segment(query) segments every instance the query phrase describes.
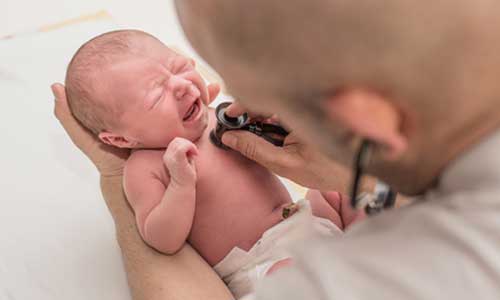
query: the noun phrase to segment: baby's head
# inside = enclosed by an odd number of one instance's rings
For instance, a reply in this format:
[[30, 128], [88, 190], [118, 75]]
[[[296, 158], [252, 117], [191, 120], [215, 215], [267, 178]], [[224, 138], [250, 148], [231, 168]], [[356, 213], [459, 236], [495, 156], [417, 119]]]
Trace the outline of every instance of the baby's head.
[[193, 141], [199, 138], [207, 126], [207, 106], [208, 96], [205, 83], [194, 67], [194, 61], [175, 52], [154, 37], [144, 32], [133, 30], [124, 30], [106, 33], [96, 37], [81, 46], [69, 64], [65, 82], [69, 106], [75, 117], [86, 127], [100, 138], [104, 143], [123, 148], [165, 148], [174, 137], [182, 137]]

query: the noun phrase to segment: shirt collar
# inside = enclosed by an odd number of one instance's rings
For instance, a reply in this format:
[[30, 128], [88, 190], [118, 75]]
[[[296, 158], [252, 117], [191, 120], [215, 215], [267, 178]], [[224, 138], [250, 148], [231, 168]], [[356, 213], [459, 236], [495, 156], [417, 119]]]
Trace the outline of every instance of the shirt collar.
[[440, 193], [449, 194], [464, 191], [473, 191], [489, 189], [496, 189], [500, 190], [500, 131], [498, 131], [487, 138], [482, 142], [471, 149], [455, 160], [446, 170], [441, 178], [438, 189]]

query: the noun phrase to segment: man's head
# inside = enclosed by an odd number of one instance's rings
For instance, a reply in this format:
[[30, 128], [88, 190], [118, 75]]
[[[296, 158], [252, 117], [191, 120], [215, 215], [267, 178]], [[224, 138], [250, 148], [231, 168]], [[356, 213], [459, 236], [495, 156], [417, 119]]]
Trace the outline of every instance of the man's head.
[[349, 1], [323, 0], [291, 1], [269, 0], [240, 1], [228, 0], [176, 0], [177, 8], [186, 34], [196, 49], [224, 78], [229, 89], [244, 104], [251, 110], [277, 112], [304, 137], [346, 164], [350, 164], [361, 139], [369, 139], [375, 144], [375, 151], [370, 162], [369, 171], [404, 192], [411, 194], [419, 193], [430, 186], [448, 162], [476, 140], [500, 125], [500, 86], [497, 82], [500, 69], [500, 38], [496, 31], [500, 18], [500, 4], [494, 0], [468, 1], [437, 0], [430, 3], [418, 1]]
[[193, 140], [198, 139], [207, 125], [207, 113], [206, 104], [208, 96], [205, 84], [200, 76], [195, 70], [193, 61], [171, 50], [154, 37], [144, 32], [132, 30], [123, 30], [106, 33], [90, 40], [79, 49], [69, 64], [66, 79], [66, 87], [69, 104], [74, 115], [82, 124], [98, 136], [104, 142], [118, 147], [133, 148], [157, 148], [166, 147], [171, 140], [178, 136]]

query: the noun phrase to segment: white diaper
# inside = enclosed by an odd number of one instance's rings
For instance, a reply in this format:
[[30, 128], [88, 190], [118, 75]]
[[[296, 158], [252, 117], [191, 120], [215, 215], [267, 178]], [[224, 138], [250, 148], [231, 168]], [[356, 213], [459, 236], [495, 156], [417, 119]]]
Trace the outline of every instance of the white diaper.
[[225, 282], [237, 300], [247, 294], [251, 293], [255, 284], [259, 279], [264, 277], [267, 272], [276, 262], [290, 257], [287, 250], [287, 246], [312, 235], [337, 236], [341, 235], [342, 231], [334, 224], [330, 220], [316, 217], [312, 215], [310, 204], [308, 200], [301, 200], [297, 202], [299, 209], [293, 215], [269, 229], [261, 237], [248, 252], [237, 247], [233, 248], [225, 258], [213, 268]]

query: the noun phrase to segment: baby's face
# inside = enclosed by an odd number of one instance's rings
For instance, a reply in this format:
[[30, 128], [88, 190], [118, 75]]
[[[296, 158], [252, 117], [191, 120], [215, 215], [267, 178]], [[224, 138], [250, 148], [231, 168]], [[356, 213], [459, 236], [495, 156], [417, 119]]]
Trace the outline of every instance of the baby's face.
[[130, 148], [165, 148], [176, 137], [182, 137], [194, 141], [201, 137], [208, 124], [207, 107], [208, 96], [206, 86], [202, 78], [195, 70], [193, 61], [183, 56], [177, 54], [165, 46], [151, 45], [150, 50], [151, 54], [145, 56], [131, 55], [125, 60], [112, 66], [99, 74], [100, 78], [99, 90], [102, 98], [110, 101], [110, 105], [117, 105], [125, 112], [111, 130], [131, 142]]

